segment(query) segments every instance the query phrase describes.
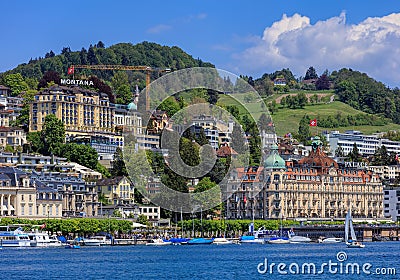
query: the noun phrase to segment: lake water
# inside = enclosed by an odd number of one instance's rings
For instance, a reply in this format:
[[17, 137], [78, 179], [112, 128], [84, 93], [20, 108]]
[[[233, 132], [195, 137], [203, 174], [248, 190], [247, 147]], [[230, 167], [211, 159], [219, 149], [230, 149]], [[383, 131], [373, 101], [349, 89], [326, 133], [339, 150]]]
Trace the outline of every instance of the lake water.
[[[86, 279], [237, 279], [377, 279], [400, 279], [400, 242], [367, 243], [364, 249], [347, 249], [344, 243], [338, 244], [307, 244], [257, 245], [253, 244], [229, 245], [162, 246], [158, 247], [138, 245], [134, 246], [97, 247], [81, 247], [81, 249], [69, 250], [62, 248], [3, 248], [0, 252], [0, 279]], [[360, 268], [360, 274], [352, 274], [350, 265], [347, 274], [345, 268], [348, 263], [357, 264]], [[312, 264], [316, 265], [316, 274], [312, 274], [313, 270], [307, 268]], [[288, 274], [280, 275], [277, 267], [279, 263], [283, 263], [280, 271]], [[376, 275], [376, 271], [391, 275]], [[300, 273], [304, 267], [303, 274], [297, 274], [297, 266]], [[272, 268], [272, 274], [270, 268], [272, 263], [277, 263]], [[266, 261], [269, 270], [264, 270]], [[346, 257], [343, 253], [347, 254], [347, 261], [341, 258]], [[366, 273], [361, 268], [364, 264]], [[392, 275], [395, 269], [397, 275]], [[329, 261], [331, 265], [329, 272]]]

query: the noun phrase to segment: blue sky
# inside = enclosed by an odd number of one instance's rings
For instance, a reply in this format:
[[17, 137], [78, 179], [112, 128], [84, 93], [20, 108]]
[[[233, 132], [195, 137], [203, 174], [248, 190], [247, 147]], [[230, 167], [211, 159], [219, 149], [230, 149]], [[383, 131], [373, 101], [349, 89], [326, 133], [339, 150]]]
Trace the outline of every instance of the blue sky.
[[314, 66], [320, 75], [326, 68], [330, 71], [337, 70], [343, 67], [349, 67], [366, 73], [391, 87], [400, 86], [400, 2], [392, 0], [371, 1], [367, 0], [350, 0], [302, 1], [298, 0], [276, 1], [216, 1], [209, 0], [193, 1], [123, 1], [90, 0], [50, 1], [39, 0], [35, 1], [0, 1], [1, 16], [0, 73], [36, 57], [43, 56], [52, 49], [58, 55], [62, 48], [69, 46], [74, 52], [102, 40], [107, 46], [122, 42], [138, 43], [144, 41], [149, 41], [170, 46], [178, 46], [194, 57], [214, 63], [217, 67], [238, 74], [250, 75], [257, 79], [264, 73], [270, 73], [283, 68], [290, 68], [297, 77], [303, 76], [309, 66]]

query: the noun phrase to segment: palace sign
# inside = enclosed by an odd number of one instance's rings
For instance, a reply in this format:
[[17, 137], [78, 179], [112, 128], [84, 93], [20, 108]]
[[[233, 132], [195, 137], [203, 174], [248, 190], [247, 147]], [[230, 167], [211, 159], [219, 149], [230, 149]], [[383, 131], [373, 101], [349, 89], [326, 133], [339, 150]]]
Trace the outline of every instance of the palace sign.
[[345, 167], [348, 168], [365, 168], [367, 165], [367, 163], [363, 162], [343, 162], [345, 163]]
[[72, 79], [61, 79], [60, 81], [61, 85], [69, 85], [90, 86], [94, 86], [94, 85], [93, 81], [86, 80]]

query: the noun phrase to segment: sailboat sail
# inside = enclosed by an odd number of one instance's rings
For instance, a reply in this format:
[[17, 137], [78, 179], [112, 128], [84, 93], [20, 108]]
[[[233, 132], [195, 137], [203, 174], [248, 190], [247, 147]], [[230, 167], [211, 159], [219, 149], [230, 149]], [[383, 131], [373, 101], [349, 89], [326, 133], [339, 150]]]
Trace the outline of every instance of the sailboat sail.
[[350, 219], [349, 228], [350, 226], [351, 235], [351, 239], [354, 241], [358, 240], [356, 239], [356, 235], [354, 229], [352, 219]]
[[346, 216], [345, 223], [345, 242], [348, 242], [349, 230], [350, 213], [351, 212], [348, 212]]

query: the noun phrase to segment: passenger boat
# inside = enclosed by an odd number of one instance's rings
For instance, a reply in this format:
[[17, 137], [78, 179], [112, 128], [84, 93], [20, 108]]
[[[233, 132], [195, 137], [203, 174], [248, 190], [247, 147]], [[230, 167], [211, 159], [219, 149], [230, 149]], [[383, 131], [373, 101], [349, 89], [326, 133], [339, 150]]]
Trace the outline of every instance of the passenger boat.
[[33, 247], [49, 247], [51, 242], [50, 239], [49, 235], [45, 232], [41, 231], [40, 232], [38, 228], [41, 226], [37, 226], [33, 225], [31, 231], [28, 231], [26, 232], [29, 237], [31, 244], [29, 244]]
[[60, 247], [64, 245], [60, 239], [59, 241], [59, 238], [55, 235], [53, 235], [49, 237], [49, 247]]
[[31, 242], [28, 235], [24, 232], [22, 228], [19, 226], [7, 225], [9, 226], [0, 226], [0, 238], [2, 246], [3, 247], [29, 247], [31, 246]]

